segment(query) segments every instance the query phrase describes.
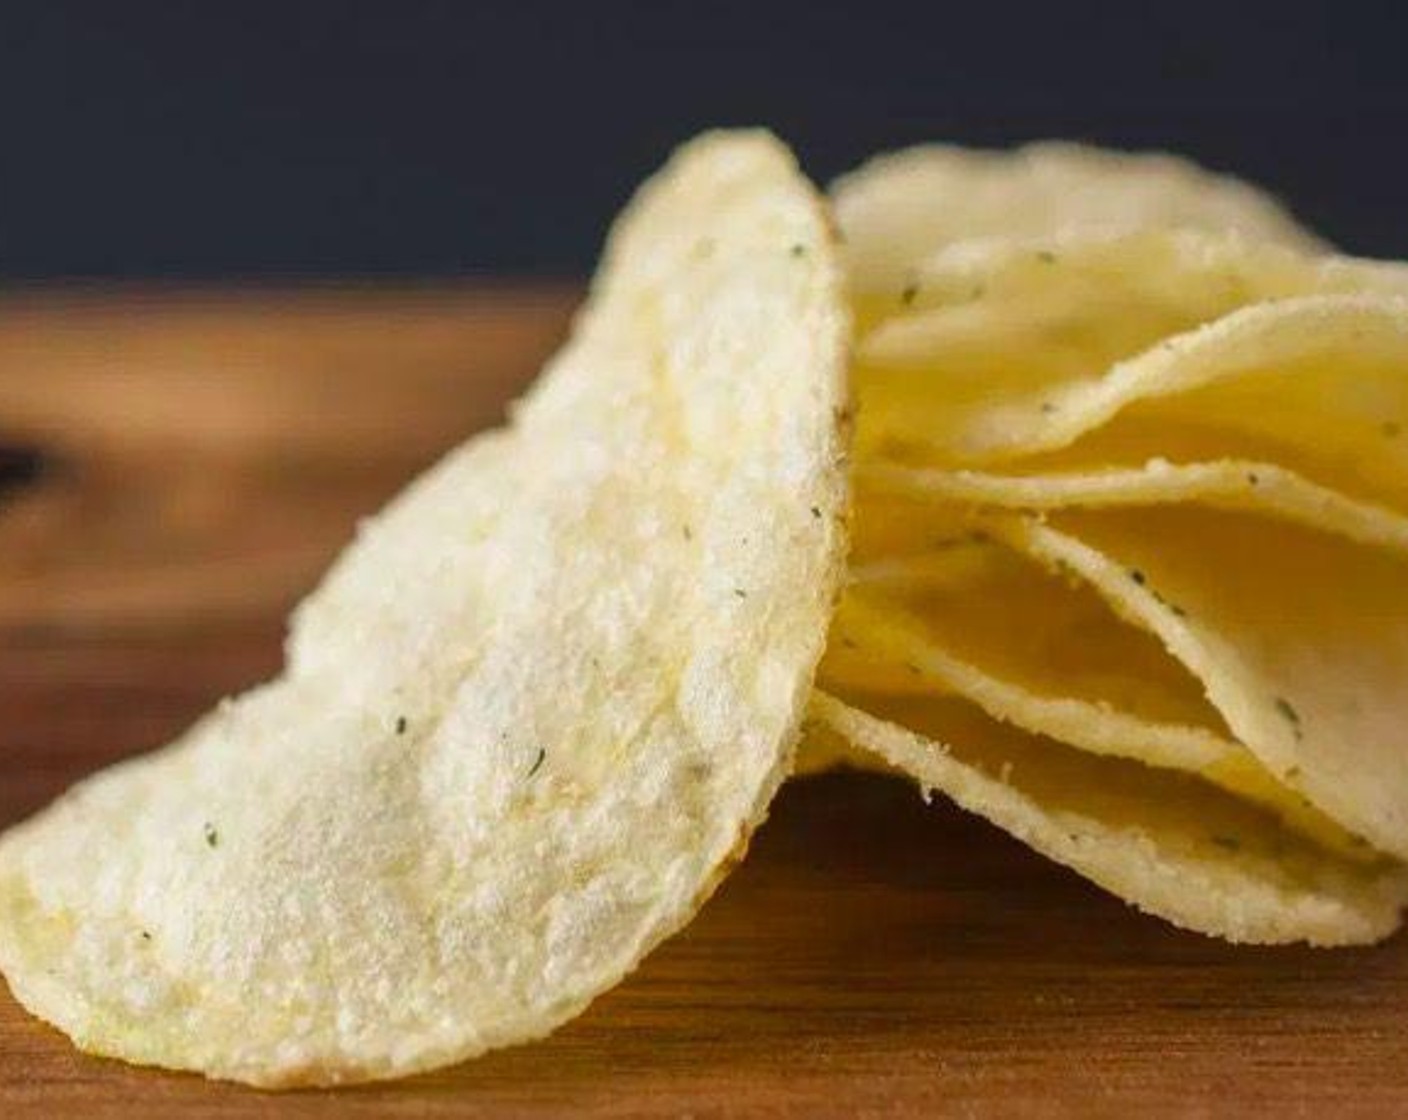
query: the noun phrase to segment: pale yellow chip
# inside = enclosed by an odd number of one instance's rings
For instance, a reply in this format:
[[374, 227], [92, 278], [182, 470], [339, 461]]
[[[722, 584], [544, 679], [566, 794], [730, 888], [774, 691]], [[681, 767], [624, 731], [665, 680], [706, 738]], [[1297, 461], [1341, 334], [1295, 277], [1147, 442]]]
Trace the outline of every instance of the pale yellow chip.
[[1227, 732], [1215, 710], [1201, 697], [1201, 685], [1144, 630], [1121, 623], [1094, 592], [1065, 587], [1059, 578], [1022, 579], [1020, 574], [968, 586], [956, 593], [911, 595], [899, 600], [852, 588], [835, 617], [819, 677], [819, 686], [899, 697], [954, 695], [972, 702], [994, 719], [1092, 753], [1188, 772], [1271, 811], [1289, 828], [1354, 860], [1373, 857], [1366, 843], [1305, 802]]
[[[1094, 157], [1079, 188], [1081, 153], [986, 158], [922, 150], [879, 161], [836, 187], [862, 331], [855, 370], [859, 399], [857, 549], [865, 565], [834, 627], [822, 679], [862, 704], [844, 716], [848, 740], [877, 748], [886, 766], [917, 773], [926, 735], [951, 745], [933, 783], [1129, 899], [1188, 927], [1237, 939], [1333, 943], [1378, 937], [1396, 924], [1401, 881], [1388, 910], [1349, 936], [1369, 898], [1340, 873], [1408, 855], [1408, 691], [1408, 544], [1408, 267], [1329, 256], [1254, 192], [1237, 204], [1186, 167], [1161, 179], [1151, 166]], [[1054, 576], [1028, 593], [947, 561], [936, 579], [932, 559], [972, 545], [975, 525], [1053, 568]], [[1189, 830], [1227, 810], [1255, 814], [1257, 866], [1241, 844], [1187, 849]], [[1115, 653], [1118, 670], [1101, 680], [1079, 659], [1134, 627], [1156, 636], [1165, 648], [1152, 657]], [[1270, 882], [1314, 868], [1309, 895], [1338, 896], [1348, 909], [1315, 917]], [[1060, 581], [1085, 578], [1104, 601], [1076, 626]], [[1066, 833], [1052, 819], [1091, 798], [1098, 827]], [[1196, 694], [1181, 714], [1158, 706], [1192, 685]], [[855, 760], [825, 736], [816, 760]], [[1037, 519], [983, 511], [1049, 511], [1050, 526]], [[1021, 741], [1031, 764], [1008, 769]]]
[[[1142, 729], [1158, 725], [1169, 729], [1172, 755], [1209, 760], [1228, 742], [1221, 717], [1204, 699], [1200, 684], [1142, 628], [1122, 623], [1098, 594], [998, 545], [981, 576], [974, 575], [954, 585], [852, 585], [844, 596], [832, 624], [823, 676], [859, 683], [842, 668], [863, 653], [866, 666], [885, 669], [883, 692], [931, 692], [937, 679], [953, 681], [973, 675], [1004, 684], [1024, 696], [1078, 699], [1078, 708], [1133, 715]], [[1123, 754], [1126, 736], [1087, 729], [1099, 749]], [[1061, 734], [1044, 726], [1027, 728], [1060, 738]]]
[[1274, 464], [1242, 460], [1178, 463], [1159, 458], [1135, 467], [1091, 466], [1028, 474], [915, 468], [883, 463], [861, 465], [856, 472], [862, 499], [871, 494], [982, 508], [1047, 511], [1071, 508], [1110, 508], [1164, 504], [1199, 504], [1221, 509], [1238, 509], [1275, 516], [1364, 543], [1408, 552], [1408, 516], [1375, 503], [1355, 500]]
[[1398, 555], [1283, 523], [1217, 511], [1170, 507], [1054, 515], [1049, 525], [1025, 518], [994, 518], [990, 528], [1015, 546], [1088, 580], [1120, 614], [1158, 635], [1170, 652], [1198, 676], [1233, 733], [1274, 775], [1348, 830], [1398, 858], [1408, 858], [1408, 627], [1408, 567]]
[[926, 792], [937, 791], [1137, 907], [1184, 928], [1238, 942], [1340, 945], [1371, 943], [1392, 934], [1408, 901], [1408, 875], [1398, 864], [1356, 864], [1286, 832], [1275, 818], [1191, 777], [1074, 750], [1002, 726], [961, 701], [855, 697], [850, 704], [819, 691], [811, 704], [814, 725], [878, 756], [888, 766], [911, 776]]
[[[857, 375], [864, 420], [859, 439], [862, 453], [927, 465], [980, 465], [1058, 451], [1113, 422], [1143, 424], [1143, 436], [1121, 449], [1128, 466], [1148, 457], [1182, 458], [1160, 438], [1165, 427], [1199, 436], [1198, 457], [1264, 459], [1357, 494], [1344, 480], [1369, 460], [1378, 461], [1377, 479], [1408, 461], [1408, 448], [1385, 447], [1385, 434], [1399, 432], [1408, 402], [1408, 378], [1404, 378], [1408, 272], [1399, 267], [1303, 256], [1274, 248], [1203, 235], [1147, 232], [1113, 240], [1077, 238], [1044, 262], [1036, 249], [1008, 246], [978, 254], [972, 267], [987, 278], [982, 296], [905, 314], [881, 325], [862, 340]], [[1324, 449], [1305, 448], [1314, 426]], [[1280, 452], [1289, 444], [1302, 456], [1288, 461]]]
[[989, 151], [942, 145], [925, 145], [878, 156], [838, 180], [831, 189], [839, 221], [847, 237], [847, 256], [854, 286], [864, 295], [898, 296], [927, 258], [949, 245], [971, 239], [1012, 239], [1087, 230], [1119, 231], [1176, 227], [1245, 234], [1255, 239], [1313, 250], [1324, 248], [1321, 241], [1296, 223], [1280, 204], [1260, 189], [1229, 176], [1212, 173], [1182, 158], [1165, 154], [1120, 152], [1049, 141], [1009, 151]]
[[842, 569], [846, 318], [828, 218], [783, 147], [763, 134], [719, 134], [696, 141], [641, 193], [616, 230], [588, 308], [511, 430], [475, 439], [422, 478], [364, 531], [298, 615], [285, 675], [213, 712], [173, 746], [94, 777], [0, 841], [0, 965], [19, 1000], [92, 1052], [266, 1085], [322, 1084], [409, 1074], [547, 1033], [629, 972], [652, 946], [687, 921], [742, 850], [787, 771]]

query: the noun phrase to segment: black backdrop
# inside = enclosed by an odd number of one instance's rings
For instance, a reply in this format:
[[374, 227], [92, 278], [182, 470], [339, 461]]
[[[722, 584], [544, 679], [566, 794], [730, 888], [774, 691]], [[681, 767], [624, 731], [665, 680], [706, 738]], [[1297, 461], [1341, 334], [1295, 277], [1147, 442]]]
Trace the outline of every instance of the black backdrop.
[[590, 265], [604, 223], [631, 186], [674, 143], [707, 124], [768, 123], [793, 143], [812, 172], [826, 178], [876, 149], [934, 137], [986, 145], [1050, 135], [1176, 149], [1270, 184], [1334, 241], [1363, 253], [1408, 256], [1408, 27], [1399, 5], [1208, 4], [942, 3], [586, 3], [504, 2], [262, 3], [0, 0], [0, 276], [239, 276], [281, 274], [583, 273]]

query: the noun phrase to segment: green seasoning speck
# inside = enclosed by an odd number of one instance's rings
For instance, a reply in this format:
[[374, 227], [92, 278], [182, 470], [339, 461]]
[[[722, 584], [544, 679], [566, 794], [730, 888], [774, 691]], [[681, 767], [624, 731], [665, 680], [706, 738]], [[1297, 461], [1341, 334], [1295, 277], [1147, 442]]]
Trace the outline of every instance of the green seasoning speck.
[[1147, 577], [1141, 569], [1129, 569], [1127, 573], [1132, 582], [1142, 587], [1146, 587], [1154, 600], [1178, 618], [1183, 619], [1188, 617], [1187, 612], [1183, 607], [1166, 599], [1159, 591], [1148, 587]]
[[1297, 738], [1301, 737], [1301, 720], [1298, 712], [1286, 698], [1278, 696], [1274, 701], [1278, 713], [1293, 726]]
[[1259, 476], [1254, 472], [1248, 472], [1246, 476], [1247, 482], [1254, 487], [1259, 484]]
[[1388, 438], [1395, 438], [1401, 434], [1403, 429], [1401, 424], [1395, 421], [1386, 421], [1381, 425], [1380, 429], [1383, 435]]
[[542, 766], [545, 760], [546, 752], [545, 748], [540, 747], [534, 762], [527, 773], [527, 777], [531, 778], [537, 773]]
[[810, 509], [811, 515], [816, 519], [821, 519], [822, 515], [820, 508], [817, 506], [811, 506]]
[[734, 588], [734, 595], [741, 599], [745, 599], [747, 596], [747, 592], [741, 588]]
[[203, 827], [203, 835], [207, 846], [213, 849], [218, 847], [219, 843], [219, 833], [213, 824], [206, 822]]
[[917, 281], [911, 281], [905, 285], [901, 293], [900, 299], [902, 304], [906, 306], [912, 305], [916, 299], [919, 293], [920, 287]]
[[1241, 847], [1240, 841], [1235, 837], [1223, 835], [1212, 835], [1210, 838], [1213, 843], [1220, 847], [1230, 851], [1238, 851]]
[[686, 524], [682, 526], [682, 532], [683, 538], [687, 541], [692, 541], [693, 537], [692, 527]]
[[805, 255], [807, 250], [805, 245], [801, 243], [796, 243], [791, 246], [790, 252], [792, 257], [799, 258]]
[[840, 638], [840, 643], [844, 648], [853, 649], [858, 648], [856, 641], [848, 635], [842, 635]]
[[152, 939], [152, 934], [146, 930], [140, 930], [140, 936], [142, 940], [150, 942]]
[[407, 729], [408, 725], [407, 717], [403, 716], [398, 716], [395, 725], [395, 732], [397, 736], [404, 735]]
[[1047, 250], [1037, 251], [1037, 259], [1046, 264], [1054, 264], [1057, 260], [1057, 256], [1054, 252]]
[[912, 674], [917, 675], [922, 675], [922, 671], [919, 665], [912, 662], [906, 662], [905, 665], [906, 669]]
[[1054, 414], [1057, 410], [1057, 405], [1050, 401], [1042, 401], [1040, 407], [1040, 411], [1044, 414]]

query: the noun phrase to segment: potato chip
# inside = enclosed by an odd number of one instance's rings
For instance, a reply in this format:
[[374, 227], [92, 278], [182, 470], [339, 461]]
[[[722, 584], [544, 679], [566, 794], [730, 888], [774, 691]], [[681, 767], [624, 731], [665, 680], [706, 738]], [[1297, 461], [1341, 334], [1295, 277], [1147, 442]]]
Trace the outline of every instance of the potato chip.
[[421, 479], [368, 527], [297, 616], [286, 674], [215, 711], [172, 747], [93, 777], [0, 842], [0, 963], [18, 999], [93, 1052], [263, 1085], [325, 1084], [409, 1074], [547, 1033], [625, 975], [653, 945], [687, 921], [742, 850], [788, 768], [840, 574], [844, 540], [845, 311], [828, 218], [783, 147], [764, 134], [719, 134], [695, 142], [640, 194], [615, 232], [587, 310], [510, 430], [475, 439]]
[[1334, 822], [1277, 779], [1246, 747], [1232, 737], [1201, 694], [1201, 685], [1143, 629], [1122, 624], [1093, 592], [1050, 585], [1048, 581], [991, 581], [953, 595], [921, 598], [903, 605], [853, 590], [842, 600], [819, 676], [820, 686], [899, 697], [954, 695], [968, 700], [999, 721], [1092, 753], [1135, 760], [1151, 766], [1186, 771], [1272, 811], [1289, 827], [1354, 860], [1373, 856], [1362, 840]]
[[1110, 231], [1178, 227], [1245, 234], [1252, 238], [1316, 251], [1324, 244], [1294, 221], [1282, 206], [1264, 192], [1233, 177], [1212, 173], [1182, 158], [1161, 154], [1116, 152], [1067, 143], [1037, 143], [1012, 151], [985, 151], [942, 145], [924, 145], [879, 156], [839, 179], [831, 189], [839, 221], [845, 233], [852, 283], [862, 294], [900, 295], [924, 260], [949, 245], [971, 239], [1016, 239], [1092, 229]]
[[[1403, 338], [1408, 272], [1399, 266], [1306, 257], [1277, 248], [1187, 233], [1147, 232], [1115, 239], [1072, 238], [1049, 251], [1005, 244], [965, 255], [957, 284], [964, 291], [981, 275], [981, 296], [952, 302], [940, 291], [938, 305], [889, 319], [862, 339], [856, 377], [867, 420], [859, 436], [861, 452], [930, 465], [986, 465], [1065, 448], [1116, 418], [1144, 421], [1156, 436], [1167, 423], [1204, 432], [1204, 458], [1266, 457], [1335, 486], [1367, 457], [1365, 436], [1399, 424], [1405, 405]], [[1330, 392], [1331, 384], [1356, 387], [1332, 401], [1333, 442], [1318, 458], [1330, 477], [1276, 456], [1282, 443], [1304, 441], [1311, 402]], [[1137, 446], [1148, 457], [1176, 457], [1157, 442]], [[1262, 416], [1252, 402], [1276, 404]]]
[[[1378, 938], [1396, 927], [1405, 887], [1390, 862], [1408, 857], [1408, 712], [1400, 701], [1408, 663], [1408, 563], [1408, 267], [1327, 256], [1264, 198], [1199, 190], [1194, 169], [1162, 177], [1149, 165], [1054, 169], [1027, 155], [982, 158], [923, 150], [879, 161], [836, 186], [861, 330], [854, 376], [859, 396], [857, 550], [864, 564], [837, 616], [820, 680], [857, 706], [819, 708], [845, 735], [814, 736], [803, 758], [866, 765], [859, 744], [1145, 908], [1186, 926], [1235, 939], [1337, 943]], [[1046, 579], [1021, 579], [972, 542], [986, 534], [1052, 567]], [[1223, 812], [1254, 814], [1245, 833], [1218, 825]]]
[[1408, 516], [1370, 502], [1357, 501], [1274, 464], [1241, 460], [1176, 463], [1158, 457], [1136, 467], [1098, 466], [1029, 474], [1002, 474], [969, 470], [918, 469], [881, 463], [858, 467], [857, 482], [861, 492], [985, 508], [1044, 511], [1072, 508], [1109, 508], [1163, 504], [1198, 504], [1223, 509], [1240, 509], [1275, 516], [1364, 543], [1408, 552]]
[[[1192, 757], [1211, 757], [1227, 740], [1221, 717], [1205, 700], [1200, 684], [1145, 629], [1121, 622], [1096, 591], [1048, 571], [1045, 566], [995, 544], [987, 572], [954, 586], [850, 586], [833, 621], [823, 676], [838, 676], [846, 652], [861, 652], [870, 669], [884, 668], [887, 684], [875, 683], [877, 691], [931, 693], [937, 680], [976, 673], [1032, 698], [1063, 696], [1079, 700], [1079, 707], [1134, 715], [1143, 730], [1156, 724], [1187, 733], [1174, 736]], [[1120, 736], [1099, 737], [1106, 750], [1115, 750]]]
[[1157, 634], [1171, 653], [1196, 674], [1233, 732], [1279, 780], [1347, 829], [1399, 858], [1408, 858], [1408, 658], [1408, 569], [1397, 555], [1286, 524], [1189, 506], [1063, 514], [1044, 525], [1023, 517], [994, 520], [990, 527], [1006, 541], [1088, 580], [1119, 613]]
[[1398, 864], [1349, 862], [1287, 832], [1275, 818], [1192, 777], [1074, 750], [1002, 726], [961, 701], [864, 697], [850, 702], [818, 691], [812, 702], [813, 738], [837, 735], [914, 778], [925, 792], [939, 792], [1144, 911], [1184, 928], [1234, 941], [1267, 944], [1299, 942], [1325, 946], [1372, 943], [1395, 931], [1408, 898], [1408, 874]]

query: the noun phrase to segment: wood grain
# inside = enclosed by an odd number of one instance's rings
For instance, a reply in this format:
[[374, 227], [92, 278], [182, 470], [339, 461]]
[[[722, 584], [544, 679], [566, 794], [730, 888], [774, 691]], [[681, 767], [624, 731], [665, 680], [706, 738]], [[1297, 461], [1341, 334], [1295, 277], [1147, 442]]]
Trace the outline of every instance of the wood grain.
[[[627, 982], [550, 1040], [404, 1083], [340, 1092], [275, 1096], [87, 1059], [0, 994], [0, 1115], [174, 1116], [723, 1115], [1408, 1115], [1408, 939], [1366, 951], [1236, 950], [1141, 917], [985, 825], [944, 806], [925, 807], [907, 787], [878, 778], [828, 777], [789, 786], [744, 864], [686, 933], [664, 946]], [[0, 825], [21, 818], [92, 768], [163, 742], [219, 697], [258, 680], [277, 666], [283, 614], [364, 514], [465, 433], [494, 421], [563, 331], [571, 291], [493, 287], [401, 288], [9, 293], [0, 306]]]

